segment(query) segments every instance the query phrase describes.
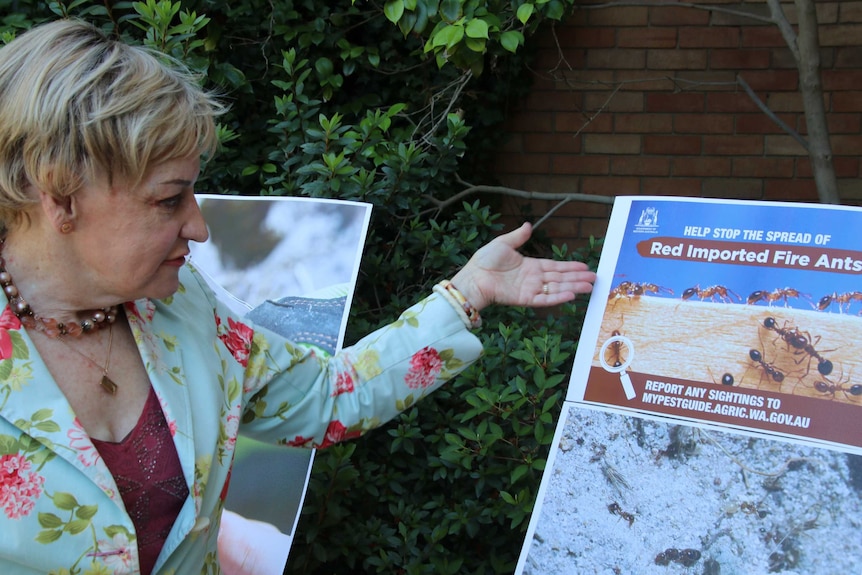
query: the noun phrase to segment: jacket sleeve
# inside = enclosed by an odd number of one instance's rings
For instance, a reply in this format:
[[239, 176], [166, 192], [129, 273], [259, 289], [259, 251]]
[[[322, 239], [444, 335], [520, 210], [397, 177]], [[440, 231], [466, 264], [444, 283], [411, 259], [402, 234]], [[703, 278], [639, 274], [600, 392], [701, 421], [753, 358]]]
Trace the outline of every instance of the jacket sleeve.
[[482, 355], [481, 341], [467, 329], [456, 309], [440, 296], [433, 294], [408, 309], [394, 322], [368, 335], [356, 344], [328, 357], [313, 348], [302, 346], [253, 323], [236, 317], [211, 292], [196, 273], [199, 287], [213, 305], [219, 353], [229, 365], [226, 372], [236, 373], [237, 398], [241, 403], [241, 427], [243, 434], [265, 441], [304, 447], [325, 447], [339, 441], [356, 437], [385, 423], [459, 373]]

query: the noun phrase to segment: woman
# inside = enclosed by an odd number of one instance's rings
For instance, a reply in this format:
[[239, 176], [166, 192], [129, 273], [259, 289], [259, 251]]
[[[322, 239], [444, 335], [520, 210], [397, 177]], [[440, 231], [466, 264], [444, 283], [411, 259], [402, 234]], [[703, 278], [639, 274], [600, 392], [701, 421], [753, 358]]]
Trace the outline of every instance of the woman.
[[188, 77], [144, 50], [123, 45], [81, 22], [59, 21], [30, 30], [0, 50], [0, 216], [4, 231], [0, 248], [0, 280], [9, 302], [0, 316], [0, 572], [5, 575], [59, 573], [218, 573], [217, 535], [238, 429], [255, 438], [297, 446], [321, 447], [362, 434], [394, 417], [408, 396], [418, 400], [479, 358], [482, 346], [470, 330], [480, 327], [479, 310], [490, 304], [555, 305], [590, 291], [596, 276], [583, 264], [524, 258], [515, 250], [531, 236], [528, 224], [487, 244], [453, 277], [391, 324], [327, 360], [232, 315], [186, 262], [190, 241], [205, 241], [208, 232], [193, 195], [201, 159], [216, 147], [215, 118], [223, 108]]

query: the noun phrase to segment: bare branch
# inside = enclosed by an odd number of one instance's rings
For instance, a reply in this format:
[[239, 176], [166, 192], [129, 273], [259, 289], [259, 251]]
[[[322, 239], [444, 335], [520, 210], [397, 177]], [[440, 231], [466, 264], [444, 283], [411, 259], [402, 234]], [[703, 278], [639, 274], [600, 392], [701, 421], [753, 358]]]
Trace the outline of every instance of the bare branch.
[[580, 201], [612, 205], [615, 198], [610, 196], [602, 196], [590, 194], [574, 193], [556, 193], [528, 191], [502, 186], [473, 185], [458, 178], [458, 182], [466, 186], [464, 190], [445, 200], [439, 200], [429, 195], [423, 196], [436, 207], [431, 210], [425, 210], [421, 215], [434, 211], [438, 211], [461, 201], [465, 198], [478, 193], [489, 193], [522, 198], [530, 200], [561, 200], [561, 204], [552, 209], [554, 211], [569, 201]]
[[807, 152], [809, 149], [809, 144], [799, 133], [784, 122], [771, 110], [766, 105], [756, 94], [741, 75], [737, 75], [737, 82], [746, 92], [762, 112], [781, 128], [796, 140]]
[[793, 56], [795, 61], [799, 62], [801, 57], [796, 35], [791, 25], [787, 19], [779, 0], [767, 0], [772, 15], [772, 19], [780, 31], [785, 41]]

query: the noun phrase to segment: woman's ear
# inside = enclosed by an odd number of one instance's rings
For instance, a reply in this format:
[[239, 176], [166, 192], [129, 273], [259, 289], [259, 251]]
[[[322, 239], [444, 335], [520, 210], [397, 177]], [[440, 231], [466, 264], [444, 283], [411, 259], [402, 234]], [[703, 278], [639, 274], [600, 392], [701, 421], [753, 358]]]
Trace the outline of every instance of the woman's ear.
[[67, 234], [74, 230], [74, 221], [76, 217], [76, 203], [74, 195], [57, 197], [42, 190], [38, 190], [41, 207], [47, 219], [59, 233]]

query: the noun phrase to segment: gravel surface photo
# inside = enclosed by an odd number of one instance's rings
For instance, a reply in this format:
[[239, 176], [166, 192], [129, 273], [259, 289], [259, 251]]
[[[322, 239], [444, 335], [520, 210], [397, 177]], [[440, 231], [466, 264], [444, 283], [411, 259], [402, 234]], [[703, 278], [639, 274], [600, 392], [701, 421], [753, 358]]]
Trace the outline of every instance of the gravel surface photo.
[[543, 479], [542, 489], [517, 571], [527, 575], [599, 574], [650, 575], [754, 575], [776, 573], [787, 575], [844, 575], [862, 572], [862, 457], [787, 440], [721, 430], [711, 427], [683, 425], [672, 419], [644, 418], [593, 409], [567, 402], [556, 435], [556, 444]]

